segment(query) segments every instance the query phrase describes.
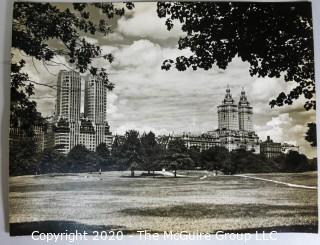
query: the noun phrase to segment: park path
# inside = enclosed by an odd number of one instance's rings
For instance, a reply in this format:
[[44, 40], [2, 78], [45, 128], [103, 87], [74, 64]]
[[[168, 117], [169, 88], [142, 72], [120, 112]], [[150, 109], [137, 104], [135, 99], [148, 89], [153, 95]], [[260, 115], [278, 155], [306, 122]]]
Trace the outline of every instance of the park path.
[[313, 186], [301, 185], [289, 183], [275, 180], [268, 179], [257, 177], [246, 175], [234, 175], [237, 176], [247, 178], [258, 180], [269, 182], [271, 182], [279, 184], [285, 185], [289, 187], [298, 188], [311, 189], [313, 189], [317, 190], [317, 186]]

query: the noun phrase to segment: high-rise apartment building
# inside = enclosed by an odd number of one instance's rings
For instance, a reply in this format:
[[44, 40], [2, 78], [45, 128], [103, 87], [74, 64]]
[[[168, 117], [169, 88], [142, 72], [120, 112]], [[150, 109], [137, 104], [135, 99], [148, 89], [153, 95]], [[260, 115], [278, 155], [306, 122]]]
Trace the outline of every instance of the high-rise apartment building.
[[107, 90], [102, 80], [95, 79], [91, 76], [85, 76], [84, 103], [84, 116], [82, 117], [80, 112], [82, 99], [81, 94], [81, 75], [77, 72], [63, 70], [59, 72], [57, 84], [57, 91], [56, 110], [54, 130], [54, 140], [58, 150], [62, 153], [66, 154], [75, 146], [81, 144], [91, 151], [95, 151], [97, 146], [102, 143], [105, 143], [110, 149], [112, 141], [112, 135], [109, 130], [109, 126], [106, 119], [107, 99]]
[[260, 152], [259, 142], [259, 138], [253, 130], [253, 125], [252, 118], [253, 114], [252, 109], [248, 100], [247, 99], [244, 89], [242, 89], [238, 104], [233, 100], [229, 86], [226, 90], [225, 97], [221, 105], [218, 106], [218, 130], [208, 132], [211, 136], [217, 139], [220, 145], [226, 147], [230, 151], [238, 149], [243, 149], [248, 151], [252, 151], [256, 153]]
[[85, 85], [84, 108], [84, 114], [87, 119], [92, 122], [95, 132], [95, 145], [97, 146], [102, 143], [106, 143], [107, 145], [111, 146], [112, 137], [109, 131], [109, 126], [107, 122], [107, 88], [103, 80], [94, 77], [88, 74], [85, 79]]
[[69, 71], [61, 70], [58, 75], [57, 86], [56, 112], [56, 118], [58, 119], [63, 118], [71, 122], [79, 121], [80, 117], [81, 99], [81, 78], [79, 73], [74, 71]]
[[186, 147], [196, 147], [203, 150], [216, 146], [222, 146], [226, 148], [230, 151], [234, 150], [241, 149], [258, 153], [260, 152], [259, 142], [259, 138], [253, 130], [253, 123], [252, 118], [253, 114], [252, 109], [248, 101], [244, 90], [241, 91], [239, 102], [236, 103], [231, 94], [230, 88], [228, 86], [222, 103], [217, 107], [218, 111], [218, 129], [213, 131], [209, 131], [205, 134], [199, 135], [184, 134], [176, 136], [170, 136], [168, 142], [173, 138], [181, 138], [185, 143]]

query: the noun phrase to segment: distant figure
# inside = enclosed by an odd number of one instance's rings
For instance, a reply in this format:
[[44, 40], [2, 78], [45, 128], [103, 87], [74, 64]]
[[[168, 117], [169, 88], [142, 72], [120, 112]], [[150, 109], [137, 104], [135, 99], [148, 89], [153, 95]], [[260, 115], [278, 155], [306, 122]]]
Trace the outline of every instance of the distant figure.
[[101, 175], [101, 167], [99, 170], [99, 174]]
[[166, 171], [164, 167], [162, 170], [162, 172], [165, 172]]

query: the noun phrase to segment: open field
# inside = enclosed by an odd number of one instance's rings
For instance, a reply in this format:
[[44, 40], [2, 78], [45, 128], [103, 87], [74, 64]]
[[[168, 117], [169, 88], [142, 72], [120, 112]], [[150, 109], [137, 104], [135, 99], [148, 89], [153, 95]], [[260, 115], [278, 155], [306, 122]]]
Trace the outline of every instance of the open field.
[[[317, 231], [318, 218], [317, 203], [317, 190], [290, 187], [273, 183], [236, 176], [214, 176], [209, 173], [197, 171], [188, 173], [180, 171], [179, 174], [186, 174], [190, 177], [180, 178], [166, 177], [128, 178], [129, 172], [105, 172], [101, 175], [97, 174], [42, 175], [36, 176], [22, 176], [10, 178], [10, 221], [13, 234], [19, 234], [23, 228], [25, 233], [31, 231], [36, 227], [52, 231], [68, 228], [69, 231], [76, 228], [79, 230], [83, 229], [87, 231], [99, 229], [119, 229], [131, 234], [137, 230], [166, 231], [214, 232], [218, 230], [233, 231], [243, 231], [255, 229], [266, 230], [313, 232]], [[315, 186], [317, 182], [317, 176], [315, 172], [292, 174], [263, 174], [251, 175], [292, 183], [298, 183], [302, 185]], [[207, 178], [200, 178], [206, 174]]]

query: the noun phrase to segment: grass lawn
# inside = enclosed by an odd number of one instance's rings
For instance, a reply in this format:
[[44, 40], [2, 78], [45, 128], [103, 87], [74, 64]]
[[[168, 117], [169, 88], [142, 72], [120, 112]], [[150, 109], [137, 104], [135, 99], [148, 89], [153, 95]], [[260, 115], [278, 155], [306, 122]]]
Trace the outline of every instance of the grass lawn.
[[[101, 175], [92, 174], [48, 175], [11, 177], [9, 198], [10, 204], [10, 221], [13, 234], [19, 234], [26, 233], [36, 227], [53, 231], [66, 228], [70, 231], [77, 228], [89, 230], [120, 229], [127, 233], [133, 233], [137, 230], [164, 231], [185, 231], [214, 232], [218, 230], [232, 231], [265, 230], [272, 229], [283, 231], [316, 232], [318, 223], [317, 200], [317, 190], [289, 187], [282, 185], [235, 176], [214, 176], [210, 173], [200, 172], [192, 172], [188, 173], [181, 171], [177, 174], [188, 174], [189, 178], [175, 178], [171, 177], [163, 178], [127, 178], [130, 172], [105, 172]], [[258, 174], [254, 176], [297, 184], [314, 186], [317, 182], [316, 172], [292, 174]], [[202, 179], [203, 174], [209, 176]]]

